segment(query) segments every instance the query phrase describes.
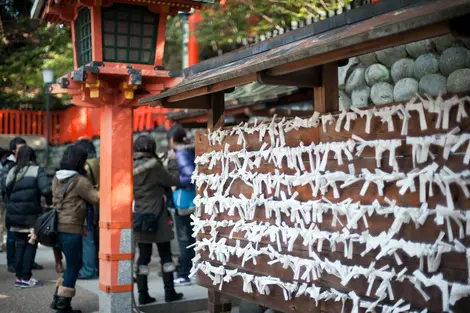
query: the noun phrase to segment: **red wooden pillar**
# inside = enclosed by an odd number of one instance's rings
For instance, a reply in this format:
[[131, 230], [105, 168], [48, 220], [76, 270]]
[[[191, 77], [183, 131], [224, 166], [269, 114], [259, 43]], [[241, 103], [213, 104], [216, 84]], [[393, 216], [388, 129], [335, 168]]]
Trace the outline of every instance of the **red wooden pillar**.
[[197, 23], [201, 22], [203, 19], [201, 15], [199, 10], [195, 10], [193, 14], [192, 14], [188, 17], [189, 31], [190, 31], [188, 45], [188, 66], [191, 66], [197, 64], [199, 60], [199, 45], [198, 45], [196, 33], [197, 29]]
[[133, 287], [132, 276], [132, 217], [133, 183], [132, 175], [133, 167], [132, 155], [133, 133], [133, 111], [130, 105], [110, 105], [101, 107], [101, 160], [106, 160], [100, 164], [100, 269], [99, 286], [104, 293], [100, 293], [100, 313], [132, 312], [132, 291]]

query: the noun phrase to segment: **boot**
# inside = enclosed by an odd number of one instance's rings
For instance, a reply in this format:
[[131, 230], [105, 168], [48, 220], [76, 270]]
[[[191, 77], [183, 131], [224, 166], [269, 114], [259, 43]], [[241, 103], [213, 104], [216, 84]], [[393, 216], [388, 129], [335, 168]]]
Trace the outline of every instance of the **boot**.
[[57, 313], [81, 313], [81, 311], [79, 310], [73, 310], [71, 306], [71, 303], [72, 299], [75, 295], [75, 289], [73, 288], [69, 288], [61, 286], [59, 286], [58, 291], [58, 296], [56, 306]]
[[148, 292], [148, 276], [146, 275], [138, 274], [136, 279], [139, 295], [139, 303], [140, 305], [144, 305], [156, 302], [156, 299], [150, 296]]
[[171, 302], [180, 300], [184, 297], [182, 293], [177, 293], [174, 288], [174, 277], [173, 272], [163, 272], [163, 278], [165, 294], [165, 301], [167, 302]]
[[53, 296], [53, 300], [50, 306], [51, 309], [53, 310], [57, 310], [58, 292], [59, 286], [61, 286], [63, 281], [63, 278], [59, 278], [56, 283], [56, 287], [55, 292]]

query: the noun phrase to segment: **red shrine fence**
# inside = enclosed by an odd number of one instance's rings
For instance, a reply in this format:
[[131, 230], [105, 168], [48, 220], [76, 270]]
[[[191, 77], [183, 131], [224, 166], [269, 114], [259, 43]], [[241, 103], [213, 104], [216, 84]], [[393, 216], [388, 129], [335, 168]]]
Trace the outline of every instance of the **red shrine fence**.
[[[100, 109], [73, 106], [64, 110], [56, 111], [51, 111], [50, 122], [50, 143], [55, 144], [62, 144], [75, 141], [82, 137], [92, 138], [100, 135]], [[45, 115], [45, 111], [29, 110], [0, 110], [0, 134], [9, 135], [29, 135], [46, 136]], [[158, 107], [139, 107], [134, 110], [134, 123], [133, 128], [134, 132], [139, 132], [153, 129], [159, 126], [163, 126], [167, 129], [171, 125], [166, 115], [171, 110]]]

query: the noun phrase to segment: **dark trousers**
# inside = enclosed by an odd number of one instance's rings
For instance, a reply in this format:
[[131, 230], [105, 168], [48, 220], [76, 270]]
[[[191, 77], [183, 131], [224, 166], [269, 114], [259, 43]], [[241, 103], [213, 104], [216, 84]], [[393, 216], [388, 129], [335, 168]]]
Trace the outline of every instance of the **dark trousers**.
[[[146, 266], [150, 263], [152, 254], [152, 243], [138, 243], [139, 251], [139, 256], [137, 262], [137, 266]], [[157, 247], [160, 257], [162, 266], [166, 263], [171, 263], [172, 261], [171, 247], [170, 242], [165, 242], [161, 243], [156, 243]]]
[[15, 262], [15, 252], [16, 248], [15, 247], [16, 237], [16, 233], [8, 230], [7, 235], [6, 253], [7, 259], [7, 263], [8, 267], [15, 267], [16, 269]]
[[59, 247], [62, 251], [65, 257], [66, 261], [66, 269], [63, 275], [63, 281], [62, 286], [69, 288], [74, 288], [79, 275], [79, 272], [82, 266], [82, 256], [83, 242], [82, 235], [69, 233], [59, 232], [58, 235]]
[[32, 275], [32, 269], [37, 249], [37, 243], [33, 244], [29, 244], [29, 233], [25, 233], [15, 232], [16, 240], [16, 249], [15, 253], [16, 273], [16, 277], [20, 279], [28, 281]]
[[191, 220], [190, 215], [180, 216], [176, 211], [175, 216], [176, 228], [180, 251], [178, 270], [178, 276], [184, 278], [188, 278], [190, 271], [192, 267], [192, 260], [195, 255], [194, 247], [187, 249], [187, 247], [195, 243], [195, 240], [192, 236]]

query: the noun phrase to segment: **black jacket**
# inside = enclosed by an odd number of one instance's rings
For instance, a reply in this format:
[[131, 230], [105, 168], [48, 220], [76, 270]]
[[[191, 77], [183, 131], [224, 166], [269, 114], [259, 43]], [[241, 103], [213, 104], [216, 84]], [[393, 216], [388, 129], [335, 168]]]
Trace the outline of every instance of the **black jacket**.
[[151, 155], [144, 153], [134, 153], [134, 168], [133, 172], [134, 184], [134, 212], [138, 214], [153, 214], [158, 216], [158, 224], [156, 232], [134, 232], [134, 238], [136, 242], [147, 243], [155, 243], [168, 242], [172, 240], [174, 236], [172, 229], [168, 226], [168, 218], [167, 205], [165, 197], [165, 187], [178, 186], [180, 182], [179, 177], [178, 168], [175, 160], [170, 160], [168, 164], [168, 168], [164, 167], [161, 162]]
[[31, 165], [16, 172], [16, 166], [9, 171], [6, 181], [6, 195], [8, 200], [6, 204], [7, 215], [6, 216], [6, 225], [8, 228], [13, 226], [26, 228], [33, 227], [38, 216], [42, 214], [41, 199], [41, 195], [45, 195], [44, 196], [48, 205], [52, 204], [52, 197], [51, 182], [43, 169], [35, 165]]
[[7, 176], [11, 168], [15, 166], [15, 162], [11, 161], [12, 160], [5, 159], [0, 165], [0, 184], [1, 200], [6, 203], [7, 199], [6, 194], [6, 189], [5, 187]]

